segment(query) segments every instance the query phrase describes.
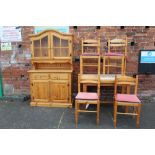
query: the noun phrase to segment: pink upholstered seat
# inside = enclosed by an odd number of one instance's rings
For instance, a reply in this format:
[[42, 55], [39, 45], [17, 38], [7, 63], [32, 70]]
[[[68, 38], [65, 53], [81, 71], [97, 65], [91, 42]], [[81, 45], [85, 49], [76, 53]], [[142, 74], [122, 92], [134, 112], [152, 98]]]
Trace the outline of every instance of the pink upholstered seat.
[[83, 92], [79, 92], [76, 97], [76, 99], [85, 100], [97, 100], [98, 98], [98, 94], [96, 93], [91, 93]]
[[99, 54], [97, 53], [83, 53], [82, 56], [99, 56]]
[[116, 100], [122, 102], [129, 102], [140, 103], [141, 102], [136, 95], [128, 94], [117, 94], [116, 96]]
[[108, 56], [121, 56], [125, 55], [121, 53], [109, 52], [110, 53], [106, 53], [103, 55]]

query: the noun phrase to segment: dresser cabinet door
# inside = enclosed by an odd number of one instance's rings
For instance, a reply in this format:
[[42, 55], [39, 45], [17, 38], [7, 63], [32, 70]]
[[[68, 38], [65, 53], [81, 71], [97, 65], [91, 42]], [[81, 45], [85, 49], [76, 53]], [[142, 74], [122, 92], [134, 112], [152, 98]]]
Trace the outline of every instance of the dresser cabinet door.
[[46, 33], [40, 37], [36, 37], [36, 38], [32, 40], [32, 55], [33, 59], [50, 59], [50, 46], [49, 35], [50, 34]]
[[50, 84], [50, 99], [52, 102], [59, 103], [59, 102], [61, 103], [65, 103], [69, 102], [69, 85], [68, 81], [62, 81], [56, 80], [58, 81], [51, 81]]
[[41, 81], [35, 80], [34, 81], [33, 80], [31, 84], [32, 94], [32, 99], [33, 101], [48, 102], [49, 100], [49, 82], [47, 81], [41, 80], [43, 81], [39, 80]]
[[52, 41], [53, 48], [52, 50], [53, 54], [53, 58], [56, 59], [70, 59], [71, 57], [71, 40], [68, 39], [70, 38], [66, 38], [66, 39], [53, 35], [52, 37], [53, 43]]

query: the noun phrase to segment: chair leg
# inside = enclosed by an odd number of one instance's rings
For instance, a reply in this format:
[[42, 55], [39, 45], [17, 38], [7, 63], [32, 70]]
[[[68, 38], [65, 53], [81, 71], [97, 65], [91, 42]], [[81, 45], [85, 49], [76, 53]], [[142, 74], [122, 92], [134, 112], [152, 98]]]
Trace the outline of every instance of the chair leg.
[[[133, 111], [134, 114], [137, 114], [137, 107], [132, 107], [134, 108]], [[135, 116], [135, 115], [133, 115], [132, 117], [134, 120]]]
[[106, 59], [107, 58], [103, 57], [103, 74], [107, 73], [106, 72], [106, 70], [105, 63]]
[[75, 104], [75, 125], [77, 129], [78, 119], [78, 101], [76, 99]]
[[107, 74], [109, 74], [109, 70], [111, 69], [109, 69], [110, 61], [108, 57], [108, 67]]
[[136, 123], [136, 128], [139, 128], [140, 124], [140, 113], [141, 107], [139, 105], [137, 108], [137, 115], [138, 113]]
[[129, 107], [127, 105], [125, 108], [125, 113], [128, 113], [129, 111]]
[[114, 126], [116, 129], [117, 121], [117, 105], [115, 100], [114, 107]]
[[126, 70], [126, 58], [124, 58], [124, 70], [123, 68], [124, 72], [123, 70], [125, 76]]
[[83, 92], [87, 92], [87, 87], [84, 83], [83, 86]]
[[99, 125], [99, 121], [100, 109], [100, 105], [98, 100], [97, 107], [97, 114], [96, 121], [97, 125]]

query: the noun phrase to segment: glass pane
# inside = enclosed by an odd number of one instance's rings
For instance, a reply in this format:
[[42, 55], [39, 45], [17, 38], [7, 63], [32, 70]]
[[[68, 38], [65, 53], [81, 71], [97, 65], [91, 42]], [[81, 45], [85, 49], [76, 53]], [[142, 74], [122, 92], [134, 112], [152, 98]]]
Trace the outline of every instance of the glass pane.
[[40, 48], [34, 48], [34, 57], [40, 57], [41, 56], [40, 53]]
[[61, 57], [68, 57], [69, 55], [69, 48], [61, 48]]
[[62, 38], [61, 42], [61, 46], [64, 47], [68, 47], [68, 40], [63, 40]]
[[41, 48], [42, 56], [43, 57], [48, 57], [48, 48]]
[[53, 56], [56, 57], [60, 57], [60, 48], [54, 48], [53, 51]]
[[48, 47], [48, 36], [47, 36], [43, 38], [41, 40], [41, 47]]
[[53, 46], [56, 47], [60, 47], [60, 38], [59, 38], [55, 36], [53, 36]]
[[40, 40], [36, 40], [35, 42], [34, 40], [34, 47], [40, 47]]

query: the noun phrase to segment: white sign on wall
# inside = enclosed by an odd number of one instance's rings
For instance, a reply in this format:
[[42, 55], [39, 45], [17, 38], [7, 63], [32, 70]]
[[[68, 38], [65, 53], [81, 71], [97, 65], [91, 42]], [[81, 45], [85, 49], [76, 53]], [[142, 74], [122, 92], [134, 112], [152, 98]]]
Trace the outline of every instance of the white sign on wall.
[[11, 41], [10, 43], [3, 43], [5, 42], [1, 43], [1, 51], [13, 50], [12, 49]]
[[139, 62], [144, 63], [155, 63], [155, 51], [151, 51], [147, 50], [149, 51], [142, 51], [141, 54], [141, 61]]
[[1, 26], [0, 29], [0, 41], [3, 42], [17, 42], [22, 41], [21, 32], [21, 28], [14, 26]]

